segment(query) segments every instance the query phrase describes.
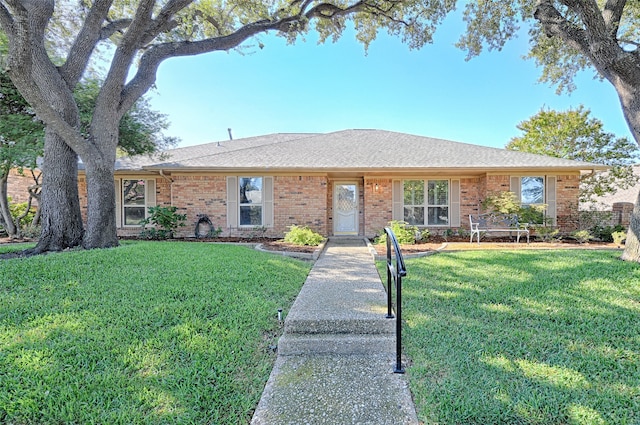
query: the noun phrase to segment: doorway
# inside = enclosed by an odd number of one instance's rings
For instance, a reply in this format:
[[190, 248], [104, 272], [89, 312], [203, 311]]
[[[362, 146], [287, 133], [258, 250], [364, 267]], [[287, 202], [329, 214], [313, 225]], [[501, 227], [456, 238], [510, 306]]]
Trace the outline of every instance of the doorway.
[[334, 206], [333, 210], [334, 220], [334, 235], [358, 235], [358, 183], [346, 182], [344, 183], [335, 183], [334, 188]]

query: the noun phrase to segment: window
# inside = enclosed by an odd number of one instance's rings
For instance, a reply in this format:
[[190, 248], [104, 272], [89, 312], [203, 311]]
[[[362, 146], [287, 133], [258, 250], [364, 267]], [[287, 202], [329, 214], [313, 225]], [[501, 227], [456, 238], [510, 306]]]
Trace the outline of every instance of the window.
[[522, 206], [540, 205], [544, 203], [544, 177], [522, 177], [521, 180], [521, 199], [520, 199]]
[[240, 226], [263, 226], [263, 181], [262, 177], [241, 177], [239, 180], [239, 204]]
[[449, 180], [404, 180], [404, 221], [412, 225], [425, 226], [449, 225]]
[[522, 209], [520, 220], [524, 222], [539, 224], [543, 224], [545, 215], [544, 210], [545, 195], [544, 190], [544, 177], [521, 177], [520, 188], [520, 198]]
[[124, 225], [132, 226], [136, 226], [140, 225], [140, 221], [144, 219], [146, 214], [146, 200], [145, 196], [146, 190], [145, 180], [130, 180], [124, 179], [122, 182], [123, 216], [124, 220], [123, 221]]

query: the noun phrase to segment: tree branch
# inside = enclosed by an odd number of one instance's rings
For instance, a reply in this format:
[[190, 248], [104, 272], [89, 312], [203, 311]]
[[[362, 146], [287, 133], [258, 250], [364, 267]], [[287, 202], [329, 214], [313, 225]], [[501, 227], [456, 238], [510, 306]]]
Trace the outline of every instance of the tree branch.
[[99, 40], [105, 40], [112, 36], [113, 34], [126, 28], [131, 24], [132, 20], [130, 19], [119, 19], [119, 20], [107, 22], [109, 23], [101, 28]]
[[571, 47], [579, 51], [589, 58], [590, 56], [589, 46], [586, 40], [586, 35], [585, 30], [577, 27], [563, 17], [560, 13], [554, 6], [552, 0], [540, 0], [534, 12], [534, 18], [539, 21], [547, 36], [552, 37], [556, 36], [561, 38]]
[[607, 30], [611, 36], [616, 37], [622, 17], [625, 6], [627, 2], [626, 0], [607, 0], [602, 14]]
[[69, 52], [67, 59], [64, 64], [60, 69], [60, 73], [70, 88], [74, 87], [82, 76], [97, 44], [100, 40], [101, 28], [107, 16], [113, 0], [95, 0], [89, 11], [82, 27], [75, 40]]

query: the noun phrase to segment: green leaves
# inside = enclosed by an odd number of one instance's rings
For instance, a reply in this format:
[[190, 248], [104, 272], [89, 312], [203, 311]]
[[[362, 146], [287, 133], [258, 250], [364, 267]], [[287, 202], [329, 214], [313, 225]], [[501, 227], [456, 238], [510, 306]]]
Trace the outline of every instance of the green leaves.
[[518, 124], [517, 128], [523, 132], [522, 136], [513, 138], [507, 145], [506, 149], [612, 166], [608, 172], [586, 175], [581, 178], [580, 200], [585, 202], [594, 200], [595, 196], [600, 196], [630, 187], [638, 181], [638, 177], [634, 175], [632, 165], [640, 161], [640, 150], [636, 143], [625, 138], [617, 138], [611, 133], [604, 132], [602, 121], [590, 116], [590, 111], [582, 106], [576, 109], [563, 112], [543, 109], [531, 118]]

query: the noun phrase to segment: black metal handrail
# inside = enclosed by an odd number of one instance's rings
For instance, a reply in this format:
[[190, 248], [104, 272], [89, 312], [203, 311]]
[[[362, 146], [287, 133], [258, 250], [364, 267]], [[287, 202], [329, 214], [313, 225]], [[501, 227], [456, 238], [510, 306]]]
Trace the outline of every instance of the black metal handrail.
[[[389, 227], [385, 227], [384, 230], [386, 234], [387, 262], [387, 306], [388, 308], [386, 318], [392, 318], [396, 317], [396, 363], [394, 369], [394, 373], [403, 373], [405, 372], [401, 362], [402, 342], [402, 278], [407, 274], [403, 257], [396, 237], [393, 231]], [[396, 288], [396, 316], [394, 316], [392, 309], [392, 280], [395, 284]], [[392, 244], [395, 255], [395, 267], [392, 260], [391, 250]]]

